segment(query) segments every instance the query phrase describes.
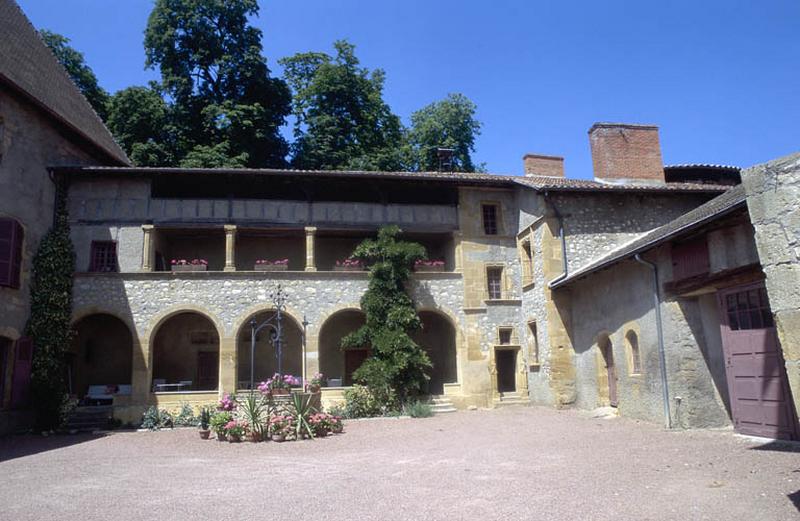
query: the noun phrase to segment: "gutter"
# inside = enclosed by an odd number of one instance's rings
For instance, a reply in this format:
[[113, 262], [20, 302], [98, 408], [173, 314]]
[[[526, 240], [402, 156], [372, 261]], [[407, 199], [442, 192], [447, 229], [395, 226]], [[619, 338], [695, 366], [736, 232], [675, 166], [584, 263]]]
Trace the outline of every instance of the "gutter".
[[559, 237], [561, 245], [562, 256], [562, 273], [548, 283], [548, 288], [552, 289], [556, 285], [568, 277], [568, 267], [566, 243], [564, 229], [564, 221], [563, 216], [559, 211], [557, 207], [553, 202], [549, 195], [549, 191], [545, 191], [544, 194], [545, 200], [548, 201], [552, 208], [558, 222], [559, 230]]
[[660, 366], [660, 375], [662, 386], [662, 394], [665, 424], [666, 429], [671, 429], [672, 425], [669, 398], [669, 392], [666, 365], [666, 361], [662, 321], [660, 303], [660, 295], [658, 279], [658, 271], [657, 267], [654, 263], [644, 260], [639, 253], [635, 253], [634, 259], [639, 263], [651, 269], [653, 276], [653, 292], [654, 308], [656, 319], [656, 325]]

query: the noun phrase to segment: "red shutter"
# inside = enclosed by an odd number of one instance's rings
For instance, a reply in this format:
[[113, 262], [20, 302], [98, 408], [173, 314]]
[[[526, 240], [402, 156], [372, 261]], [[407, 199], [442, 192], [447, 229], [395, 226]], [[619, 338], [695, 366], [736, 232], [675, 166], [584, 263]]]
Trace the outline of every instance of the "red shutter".
[[21, 337], [16, 342], [16, 348], [14, 365], [12, 377], [12, 385], [11, 408], [21, 408], [27, 405], [29, 396], [33, 350], [33, 346], [32, 339], [28, 337]]
[[19, 289], [20, 283], [21, 261], [22, 257], [23, 235], [23, 230], [19, 222], [11, 218], [0, 218], [0, 286], [5, 286]]
[[705, 236], [701, 238], [687, 243], [674, 245], [672, 249], [673, 280], [681, 280], [690, 277], [709, 273], [710, 265], [708, 246]]

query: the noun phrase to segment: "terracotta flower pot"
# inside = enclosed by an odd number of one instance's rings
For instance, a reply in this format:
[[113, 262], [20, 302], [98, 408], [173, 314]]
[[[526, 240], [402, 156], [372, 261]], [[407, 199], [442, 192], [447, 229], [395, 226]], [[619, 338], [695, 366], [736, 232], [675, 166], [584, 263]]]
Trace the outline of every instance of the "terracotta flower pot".
[[174, 265], [171, 265], [171, 271], [176, 272], [190, 272], [207, 271], [207, 265], [203, 264], [178, 264]]
[[253, 266], [255, 271], [288, 271], [288, 265], [286, 264], [275, 265], [275, 264], [269, 265], [271, 264], [257, 264]]
[[227, 437], [225, 433], [223, 432], [218, 432], [216, 436], [217, 440], [223, 442], [223, 441], [227, 441]]
[[312, 384], [311, 383], [308, 387], [309, 392], [314, 394], [320, 392], [320, 385]]
[[228, 435], [228, 442], [231, 443], [237, 443], [241, 442], [241, 437], [236, 435]]
[[256, 443], [261, 441], [261, 434], [257, 432], [249, 432], [247, 436], [249, 441], [253, 443]]
[[339, 434], [343, 432], [343, 425], [341, 424], [334, 424], [332, 428], [332, 432], [336, 434]]
[[284, 442], [286, 439], [285, 434], [273, 434], [272, 437], [272, 441], [279, 442]]
[[211, 431], [207, 429], [203, 430], [199, 430], [199, 434], [201, 439], [205, 440], [209, 439]]
[[274, 396], [283, 396], [291, 394], [289, 393], [291, 392], [287, 389], [281, 388], [271, 389], [271, 394]]

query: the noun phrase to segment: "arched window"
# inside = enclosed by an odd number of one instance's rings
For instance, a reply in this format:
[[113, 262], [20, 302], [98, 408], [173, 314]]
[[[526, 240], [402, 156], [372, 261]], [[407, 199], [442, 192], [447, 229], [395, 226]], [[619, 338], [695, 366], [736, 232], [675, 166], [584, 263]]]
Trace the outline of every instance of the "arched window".
[[641, 359], [639, 347], [638, 336], [635, 331], [629, 330], [626, 334], [626, 341], [628, 346], [629, 358], [629, 370], [631, 374], [641, 374]]
[[0, 217], [0, 286], [15, 288], [20, 288], [20, 280], [23, 240], [23, 229], [20, 223], [15, 219], [8, 217]]

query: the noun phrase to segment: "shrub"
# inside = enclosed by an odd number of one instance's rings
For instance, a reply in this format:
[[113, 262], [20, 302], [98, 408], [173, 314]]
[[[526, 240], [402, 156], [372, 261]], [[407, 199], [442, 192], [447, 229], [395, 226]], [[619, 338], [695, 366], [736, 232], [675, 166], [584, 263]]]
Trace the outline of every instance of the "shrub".
[[223, 411], [225, 410], [216, 412], [211, 418], [210, 425], [212, 430], [217, 434], [225, 434], [225, 427], [233, 418], [233, 414], [229, 411]]
[[200, 412], [198, 420], [198, 426], [203, 430], [208, 430], [210, 426], [211, 417], [211, 413], [208, 407], [203, 407]]
[[418, 401], [408, 403], [405, 405], [405, 413], [413, 418], [424, 418], [429, 417], [433, 415], [433, 409], [429, 403]]
[[370, 388], [360, 385], [354, 385], [344, 392], [345, 401], [344, 412], [344, 416], [348, 418], [356, 418], [380, 416], [384, 412], [380, 402], [376, 398]]
[[167, 410], [160, 410], [155, 406], [150, 406], [145, 412], [142, 417], [141, 428], [145, 428], [152, 431], [159, 430], [163, 428], [172, 428], [174, 423], [172, 415]]
[[174, 424], [177, 426], [196, 426], [199, 420], [195, 417], [193, 409], [191, 405], [187, 403], [183, 403], [178, 413], [174, 418]]
[[346, 417], [347, 415], [345, 404], [340, 402], [333, 405], [333, 406], [329, 407], [327, 412], [333, 416]]

